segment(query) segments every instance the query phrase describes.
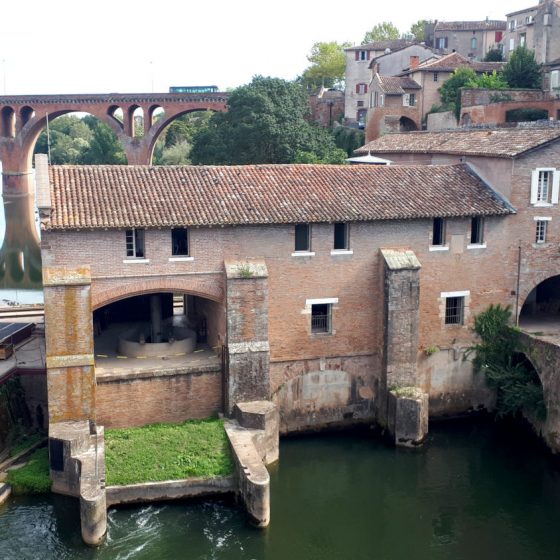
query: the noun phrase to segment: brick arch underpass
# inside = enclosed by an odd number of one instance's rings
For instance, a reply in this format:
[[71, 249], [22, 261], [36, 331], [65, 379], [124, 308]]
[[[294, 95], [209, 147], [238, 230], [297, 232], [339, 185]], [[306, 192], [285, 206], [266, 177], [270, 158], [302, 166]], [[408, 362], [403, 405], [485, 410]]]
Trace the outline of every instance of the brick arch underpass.
[[205, 298], [221, 304], [224, 300], [224, 292], [223, 279], [219, 277], [210, 279], [185, 277], [166, 279], [147, 279], [124, 282], [120, 281], [118, 285], [106, 287], [98, 286], [94, 278], [92, 282], [92, 309], [95, 310], [114, 302], [136, 296], [157, 293], [181, 293]]

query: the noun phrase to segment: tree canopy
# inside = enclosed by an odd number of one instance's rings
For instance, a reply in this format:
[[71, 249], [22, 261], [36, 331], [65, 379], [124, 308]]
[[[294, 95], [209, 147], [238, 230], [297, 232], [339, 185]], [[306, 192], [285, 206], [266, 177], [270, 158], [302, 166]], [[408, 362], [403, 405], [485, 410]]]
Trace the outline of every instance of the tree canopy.
[[504, 79], [509, 83], [510, 87], [515, 88], [522, 88], [539, 89], [542, 84], [542, 80], [541, 65], [537, 63], [535, 56], [533, 51], [524, 46], [518, 46], [512, 53], [508, 61], [503, 70]]
[[489, 49], [484, 58], [484, 61], [489, 62], [499, 62], [503, 61], [503, 53], [501, 49], [497, 47], [492, 47], [494, 48]]
[[[122, 146], [113, 131], [106, 125], [91, 115], [81, 118], [74, 115], [65, 115], [52, 120], [49, 124], [50, 148], [50, 161], [54, 164], [127, 164], [126, 156]], [[49, 149], [46, 129], [40, 136], [35, 147], [34, 153], [48, 153]]]
[[382, 22], [382, 23], [374, 25], [371, 30], [366, 32], [363, 40], [362, 44], [370, 43], [375, 41], [390, 40], [394, 40], [399, 39], [400, 33], [397, 27], [393, 23], [389, 22]]
[[318, 42], [314, 44], [307, 58], [311, 65], [303, 72], [302, 79], [303, 85], [308, 89], [316, 90], [322, 86], [327, 88], [340, 87], [344, 81], [346, 60], [345, 56], [344, 49], [352, 45], [349, 43], [338, 43], [333, 41], [331, 42]]
[[412, 24], [408, 35], [410, 35], [412, 39], [416, 40], [421, 42], [426, 40], [425, 26], [434, 22], [431, 20], [419, 19], [416, 23]]
[[315, 160], [330, 163], [340, 163], [346, 158], [345, 152], [336, 148], [332, 135], [329, 131], [317, 127], [304, 120], [309, 111], [307, 96], [302, 85], [276, 78], [256, 76], [251, 83], [235, 89], [231, 94], [228, 102], [229, 108], [228, 113], [215, 113], [210, 119], [207, 127], [199, 131], [193, 138], [193, 146], [190, 156], [194, 164], [233, 164], [288, 163], [299, 161]]

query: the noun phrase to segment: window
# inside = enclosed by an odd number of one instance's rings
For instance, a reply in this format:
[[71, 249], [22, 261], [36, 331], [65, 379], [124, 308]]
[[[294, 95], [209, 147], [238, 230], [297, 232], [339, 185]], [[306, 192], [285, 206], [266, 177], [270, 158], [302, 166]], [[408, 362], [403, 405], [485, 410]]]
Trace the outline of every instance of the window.
[[357, 101], [357, 107], [363, 107], [364, 105], [364, 101], [360, 100], [361, 101]]
[[512, 51], [514, 50], [515, 46], [515, 42], [514, 38], [510, 38], [509, 43], [509, 50]]
[[349, 248], [348, 223], [334, 223], [334, 250], [348, 250]]
[[509, 30], [511, 31], [515, 30], [516, 26], [516, 20], [510, 20], [509, 25]]
[[144, 229], [131, 229], [126, 231], [126, 253], [127, 257], [140, 258], [144, 258]]
[[311, 228], [309, 224], [295, 224], [295, 252], [308, 252], [311, 250], [311, 246], [310, 242], [311, 238]]
[[532, 171], [532, 176], [530, 200], [530, 204], [544, 206], [552, 204], [557, 204], [559, 200], [559, 190], [560, 174], [555, 168], [538, 168]]
[[172, 244], [172, 256], [189, 256], [189, 252], [188, 231], [186, 228], [175, 228], [171, 230]]
[[524, 33], [520, 35], [520, 38], [519, 42], [520, 46], [525, 46], [526, 44], [526, 34]]
[[362, 51], [358, 51], [356, 60], [362, 60], [360, 61], [368, 60], [369, 58], [369, 52], [365, 50], [360, 50]]
[[438, 72], [434, 72], [433, 75], [433, 82], [438, 82], [439, 78]]
[[409, 106], [414, 107], [416, 104], [415, 94], [414, 93], [410, 93], [409, 96]]
[[535, 242], [539, 244], [542, 243], [546, 243], [547, 227], [548, 220], [536, 220], [536, 235]]
[[477, 39], [476, 37], [472, 37], [471, 40], [471, 50], [477, 50]]
[[434, 218], [433, 222], [432, 241], [432, 245], [437, 246], [445, 246], [445, 220], [442, 218]]
[[436, 41], [436, 48], [441, 49], [447, 49], [448, 47], [448, 38], [446, 37], [438, 37]]
[[471, 227], [470, 244], [475, 244], [480, 245], [484, 243], [484, 219], [481, 217], [473, 217], [471, 220]]
[[364, 129], [366, 124], [367, 109], [359, 109], [357, 113], [357, 120], [358, 126], [360, 129]]
[[328, 303], [324, 303], [320, 304], [311, 304], [311, 333], [331, 333], [331, 318], [332, 304]]
[[447, 297], [445, 301], [445, 325], [462, 325], [464, 322], [464, 304], [465, 300], [464, 296], [454, 296], [450, 297]]
[[550, 87], [551, 91], [560, 89], [560, 71], [558, 70], [552, 70], [550, 74]]
[[360, 83], [356, 85], [356, 93], [359, 94], [366, 94], [367, 92], [367, 84], [363, 83]]

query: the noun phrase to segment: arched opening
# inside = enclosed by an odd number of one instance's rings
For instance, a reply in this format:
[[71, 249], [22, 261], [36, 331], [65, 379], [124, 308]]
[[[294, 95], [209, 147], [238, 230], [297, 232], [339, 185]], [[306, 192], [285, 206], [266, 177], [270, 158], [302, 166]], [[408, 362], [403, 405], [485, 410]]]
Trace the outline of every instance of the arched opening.
[[523, 107], [525, 108], [513, 109], [506, 112], [506, 122], [528, 122], [542, 120], [548, 120], [549, 115], [548, 110], [539, 108]]
[[139, 105], [133, 105], [128, 108], [127, 133], [128, 135], [134, 138], [140, 138], [144, 136], [144, 111]]
[[520, 405], [520, 409], [525, 417], [532, 421], [542, 421], [546, 418], [547, 412], [544, 397], [544, 389], [540, 378], [536, 369], [525, 353], [521, 352], [517, 352], [513, 354], [512, 366], [518, 371], [518, 376], [512, 380], [508, 387], [504, 388], [503, 395], [498, 395], [498, 398], [507, 399], [513, 402], [518, 399]]
[[[209, 110], [196, 110], [179, 114], [168, 122], [164, 126], [159, 133], [154, 147], [153, 160], [153, 165], [185, 165], [191, 163], [189, 156], [192, 145], [192, 141], [195, 134], [207, 126], [213, 112]], [[160, 119], [165, 118], [163, 114]]]
[[123, 120], [124, 122], [123, 110], [117, 105], [113, 105], [108, 108], [107, 113], [109, 117], [111, 117], [114, 122], [118, 125], [120, 129], [123, 129]]
[[[98, 367], [102, 369], [109, 368], [116, 363], [121, 367], [142, 368], [144, 363], [149, 367], [180, 367], [196, 358], [197, 363], [203, 360], [216, 361], [225, 339], [225, 310], [223, 304], [206, 298], [185, 293], [169, 292], [162, 291], [137, 295], [111, 302], [95, 310], [93, 316], [95, 353]], [[148, 358], [150, 362], [141, 362]]]
[[147, 117], [148, 125], [148, 131], [156, 123], [162, 119], [165, 115], [165, 111], [161, 106], [157, 105], [153, 105], [149, 108]]
[[399, 120], [399, 132], [403, 132], [414, 131], [418, 128], [415, 122], [411, 119], [407, 117], [402, 116]]
[[47, 132], [46, 121], [42, 124], [42, 128], [35, 143], [33, 154], [40, 153], [49, 154], [51, 163], [56, 165], [71, 164], [79, 165], [100, 164], [127, 165], [127, 158], [123, 146], [114, 131], [106, 124], [91, 114], [71, 114], [67, 111], [49, 117]]
[[521, 328], [534, 332], [547, 332], [551, 330], [556, 332], [560, 332], [560, 274], [547, 279], [540, 283], [530, 292], [522, 306], [519, 318], [519, 323]]
[[1, 115], [1, 131], [2, 137], [7, 138], [15, 138], [15, 113], [12, 107], [7, 106], [2, 108]]
[[34, 117], [35, 113], [32, 107], [28, 106], [25, 106], [20, 110], [21, 128], [24, 126]]

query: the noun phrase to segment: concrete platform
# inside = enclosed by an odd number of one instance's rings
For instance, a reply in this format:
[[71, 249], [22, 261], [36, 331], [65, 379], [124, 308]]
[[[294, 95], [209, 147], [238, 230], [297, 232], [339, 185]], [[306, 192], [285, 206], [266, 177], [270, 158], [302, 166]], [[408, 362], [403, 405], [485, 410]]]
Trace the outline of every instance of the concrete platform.
[[537, 338], [540, 338], [549, 342], [560, 346], [560, 316], [556, 315], [543, 315], [545, 314], [527, 317], [522, 317], [519, 322], [519, 328], [523, 331]]

